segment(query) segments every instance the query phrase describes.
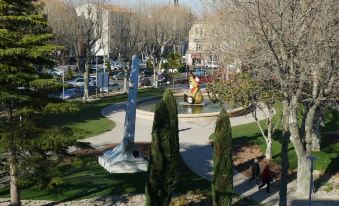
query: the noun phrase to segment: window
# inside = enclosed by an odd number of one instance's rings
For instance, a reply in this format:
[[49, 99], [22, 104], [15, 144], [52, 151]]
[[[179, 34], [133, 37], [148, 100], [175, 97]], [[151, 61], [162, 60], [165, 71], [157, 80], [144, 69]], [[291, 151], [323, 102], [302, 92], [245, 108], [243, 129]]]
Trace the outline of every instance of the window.
[[200, 30], [200, 34], [202, 37], [203, 33], [203, 28], [201, 28]]
[[202, 50], [202, 48], [203, 48], [201, 43], [199, 43], [198, 46], [198, 50]]
[[199, 33], [199, 28], [196, 27], [195, 30], [197, 36]]

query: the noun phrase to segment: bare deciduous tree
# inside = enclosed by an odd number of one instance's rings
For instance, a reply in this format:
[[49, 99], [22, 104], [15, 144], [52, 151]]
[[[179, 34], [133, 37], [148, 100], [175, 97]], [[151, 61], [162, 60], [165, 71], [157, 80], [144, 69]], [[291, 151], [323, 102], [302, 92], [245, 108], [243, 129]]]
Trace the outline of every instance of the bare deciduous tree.
[[[316, 143], [314, 136], [314, 124], [317, 110], [323, 103], [338, 92], [338, 53], [339, 41], [338, 0], [321, 1], [309, 0], [302, 0], [298, 1], [288, 0], [273, 1], [269, 0], [252, 0], [246, 1], [230, 0], [228, 1], [214, 1], [218, 6], [218, 14], [220, 18], [228, 22], [227, 27], [219, 28], [219, 33], [223, 38], [226, 61], [236, 61], [250, 65], [255, 69], [258, 77], [269, 77], [279, 82], [281, 92], [283, 96], [283, 121], [284, 134], [290, 134], [290, 139], [298, 156], [297, 192], [301, 194], [308, 194], [310, 186], [310, 162], [307, 157], [311, 155], [312, 143]], [[286, 192], [281, 192], [281, 205], [286, 205]], [[287, 162], [282, 166], [286, 170]], [[287, 151], [282, 151], [286, 157]]]
[[[102, 34], [103, 19], [102, 17], [104, 10], [104, 0], [90, 0], [82, 1], [80, 5], [76, 4], [74, 0], [62, 1], [48, 1], [46, 4], [45, 10], [48, 16], [48, 20], [56, 36], [57, 43], [64, 46], [69, 55], [76, 57], [78, 69], [82, 69], [85, 82], [84, 91], [84, 100], [88, 100], [88, 86], [89, 68], [90, 70], [92, 56], [101, 48], [97, 46]], [[83, 54], [87, 57], [84, 70], [80, 62], [80, 58]]]
[[[128, 72], [128, 68], [130, 68], [132, 56], [140, 51], [140, 49], [144, 46], [145, 42], [143, 38], [142, 39], [142, 34], [145, 32], [146, 28], [143, 24], [144, 24], [145, 17], [143, 13], [136, 11], [128, 10], [130, 11], [125, 11], [113, 13], [110, 17], [110, 27], [112, 30], [110, 36], [110, 46], [112, 53], [118, 56], [118, 60], [125, 62], [126, 67], [125, 68], [125, 72]], [[127, 75], [125, 75], [124, 80], [124, 91], [127, 92]]]
[[183, 42], [187, 37], [189, 28], [192, 21], [193, 16], [186, 8], [175, 5], [177, 6], [157, 7], [152, 7], [149, 13], [146, 26], [148, 30], [147, 35], [147, 52], [152, 60], [154, 69], [154, 80], [156, 88], [157, 86], [157, 73], [160, 73], [165, 55], [166, 50], [169, 46], [173, 50], [173, 44], [179, 44]]

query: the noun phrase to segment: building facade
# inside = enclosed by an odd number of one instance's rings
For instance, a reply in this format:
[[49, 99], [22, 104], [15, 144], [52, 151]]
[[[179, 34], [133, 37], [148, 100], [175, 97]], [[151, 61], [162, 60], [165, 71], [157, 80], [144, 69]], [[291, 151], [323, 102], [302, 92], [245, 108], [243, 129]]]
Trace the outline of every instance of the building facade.
[[112, 15], [123, 15], [129, 11], [128, 9], [114, 5], [107, 4], [103, 5], [96, 5], [91, 3], [87, 3], [77, 7], [76, 12], [78, 16], [82, 16], [86, 19], [90, 20], [96, 28], [94, 28], [94, 36], [99, 36], [99, 39], [95, 43], [92, 49], [92, 53], [97, 56], [102, 56], [107, 57], [111, 54], [112, 50], [110, 47], [110, 40], [111, 42], [110, 31], [115, 28], [111, 28], [113, 24], [110, 22], [113, 20]]
[[186, 64], [192, 68], [199, 67], [210, 67], [214, 68], [217, 67], [219, 60], [218, 49], [219, 51], [219, 46], [209, 38], [209, 32], [207, 24], [203, 22], [195, 22], [189, 31], [188, 48], [185, 56], [186, 60]]

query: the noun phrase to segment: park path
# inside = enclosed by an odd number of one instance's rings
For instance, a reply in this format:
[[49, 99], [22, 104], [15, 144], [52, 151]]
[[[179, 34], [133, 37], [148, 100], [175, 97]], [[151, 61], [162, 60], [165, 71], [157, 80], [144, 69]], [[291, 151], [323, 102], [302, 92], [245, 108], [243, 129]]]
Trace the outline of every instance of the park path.
[[[209, 135], [214, 131], [215, 121], [208, 121], [186, 122], [179, 121], [180, 152], [183, 159], [189, 168], [196, 173], [211, 182], [212, 174], [212, 148], [208, 140]], [[120, 143], [123, 137], [126, 101], [106, 107], [102, 110], [102, 114], [116, 123], [116, 127], [112, 130], [96, 136], [85, 139], [82, 141], [91, 143], [92, 146], [100, 150], [105, 144]], [[279, 186], [273, 184], [271, 191], [271, 194], [267, 194], [263, 188], [260, 192], [254, 183], [250, 184], [247, 177], [240, 173], [234, 171], [233, 183], [235, 192], [239, 194], [247, 197], [259, 203], [272, 206], [279, 205]], [[144, 119], [137, 116], [136, 121], [135, 142], [151, 142], [151, 132], [153, 121], [148, 119]], [[290, 183], [288, 189], [288, 205], [299, 206], [308, 205], [307, 199], [301, 199], [296, 196], [292, 183]], [[231, 118], [231, 125], [233, 126], [250, 123], [255, 121], [252, 115], [246, 115], [244, 116]], [[316, 197], [317, 200], [313, 201], [312, 205], [333, 206], [338, 204], [337, 202], [329, 200], [322, 200]], [[259, 121], [265, 118], [261, 111], [257, 111]]]

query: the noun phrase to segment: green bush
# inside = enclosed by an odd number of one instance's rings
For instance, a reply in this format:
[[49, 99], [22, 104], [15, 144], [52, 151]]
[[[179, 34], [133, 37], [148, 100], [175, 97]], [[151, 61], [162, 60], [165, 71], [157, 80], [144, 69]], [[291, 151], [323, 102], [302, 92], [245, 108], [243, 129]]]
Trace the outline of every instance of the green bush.
[[324, 184], [324, 191], [329, 192], [331, 192], [333, 189], [333, 185], [330, 183], [328, 182]]
[[177, 111], [175, 99], [170, 91], [166, 90], [162, 100], [156, 105], [152, 131], [152, 137], [150, 157], [145, 193], [146, 193], [146, 206], [168, 206], [170, 202], [172, 194], [174, 190], [178, 175], [179, 165], [179, 150], [178, 127]]
[[214, 167], [213, 167], [212, 190], [212, 197], [214, 206], [230, 206], [232, 202], [233, 186], [232, 156], [232, 134], [229, 116], [223, 108], [218, 117], [214, 134], [215, 135], [213, 153], [213, 161]]
[[60, 177], [53, 177], [48, 184], [48, 189], [51, 190], [56, 190], [54, 189], [59, 188], [64, 185], [64, 182], [62, 178]]

